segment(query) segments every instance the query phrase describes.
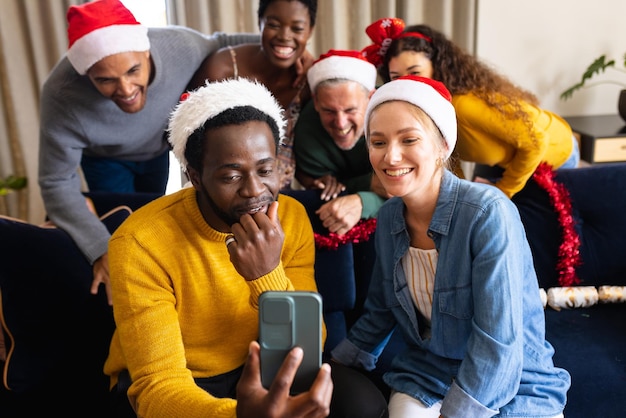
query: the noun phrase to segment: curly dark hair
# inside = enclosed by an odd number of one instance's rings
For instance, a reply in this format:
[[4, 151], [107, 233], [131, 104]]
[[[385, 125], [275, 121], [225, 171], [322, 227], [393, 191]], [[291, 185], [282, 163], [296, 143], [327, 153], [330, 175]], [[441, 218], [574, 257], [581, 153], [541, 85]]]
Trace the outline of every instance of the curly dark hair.
[[241, 125], [250, 121], [257, 121], [264, 122], [268, 124], [273, 135], [276, 149], [278, 149], [280, 137], [279, 130], [276, 121], [267, 114], [252, 106], [239, 106], [225, 110], [214, 117], [208, 120], [200, 127], [193, 132], [188, 138], [184, 154], [190, 167], [202, 173], [202, 161], [204, 154], [206, 139], [206, 135], [210, 130], [230, 125]]
[[532, 123], [526, 111], [522, 108], [524, 102], [538, 106], [538, 99], [534, 94], [516, 85], [474, 56], [464, 51], [450, 40], [442, 33], [426, 25], [421, 24], [406, 27], [403, 32], [417, 32], [430, 38], [430, 42], [424, 39], [416, 37], [407, 37], [396, 39], [391, 43], [383, 60], [383, 64], [379, 68], [379, 74], [385, 83], [390, 81], [389, 70], [389, 61], [394, 57], [405, 51], [423, 52], [431, 61], [433, 69], [433, 78], [443, 83], [453, 95], [472, 93], [497, 111], [509, 118], [522, 120], [530, 127]]
[[[303, 4], [307, 8], [309, 12], [310, 22], [311, 27], [315, 26], [317, 9], [317, 0], [286, 0], [289, 1], [298, 1]], [[277, 0], [260, 0], [258, 9], [257, 14], [259, 21], [262, 19], [269, 4]]]

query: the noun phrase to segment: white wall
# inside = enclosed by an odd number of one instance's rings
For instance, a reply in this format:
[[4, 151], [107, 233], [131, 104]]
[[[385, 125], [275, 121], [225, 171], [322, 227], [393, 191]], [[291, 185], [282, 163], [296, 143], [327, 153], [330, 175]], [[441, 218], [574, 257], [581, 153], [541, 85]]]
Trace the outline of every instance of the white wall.
[[[481, 58], [509, 77], [512, 81], [536, 94], [539, 98], [543, 107], [565, 116], [616, 114], [618, 95], [622, 87], [614, 85], [600, 85], [580, 90], [569, 100], [563, 102], [559, 97], [561, 92], [578, 81], [586, 68], [596, 58], [605, 53], [616, 61], [616, 66], [623, 69], [623, 58], [626, 51], [626, 0], [478, 0], [476, 53]], [[626, 74], [609, 69], [595, 80], [619, 80], [626, 89]]]

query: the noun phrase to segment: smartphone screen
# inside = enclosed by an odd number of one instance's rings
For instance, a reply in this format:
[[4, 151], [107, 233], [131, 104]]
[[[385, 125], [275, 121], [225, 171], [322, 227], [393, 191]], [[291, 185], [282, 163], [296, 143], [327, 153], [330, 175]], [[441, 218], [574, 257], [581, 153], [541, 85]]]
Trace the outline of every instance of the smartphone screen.
[[297, 393], [308, 391], [321, 366], [322, 344], [322, 298], [317, 292], [289, 291], [268, 291], [261, 294], [259, 298], [259, 331], [261, 379], [264, 387], [269, 388], [285, 357], [292, 348], [298, 346], [302, 348], [304, 353], [303, 360], [297, 372], [290, 393]]

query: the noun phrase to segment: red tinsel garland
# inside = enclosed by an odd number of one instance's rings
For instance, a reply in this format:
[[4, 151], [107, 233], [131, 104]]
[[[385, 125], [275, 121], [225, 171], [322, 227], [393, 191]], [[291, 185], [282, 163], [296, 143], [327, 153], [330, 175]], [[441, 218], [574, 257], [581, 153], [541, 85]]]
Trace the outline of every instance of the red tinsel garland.
[[581, 283], [576, 273], [576, 267], [581, 264], [580, 255], [580, 238], [575, 229], [575, 222], [572, 215], [572, 210], [570, 197], [568, 191], [564, 185], [556, 181], [554, 172], [549, 164], [541, 163], [533, 174], [533, 178], [539, 186], [543, 188], [548, 194], [555, 211], [557, 214], [559, 223], [562, 229], [563, 240], [559, 248], [557, 268], [559, 273], [559, 282], [561, 286], [566, 287]]
[[376, 230], [376, 221], [375, 217], [370, 219], [359, 221], [356, 225], [345, 234], [340, 235], [330, 232], [326, 235], [315, 233], [314, 236], [317, 248], [326, 249], [337, 249], [339, 246], [350, 242], [354, 244], [369, 240], [370, 236]]

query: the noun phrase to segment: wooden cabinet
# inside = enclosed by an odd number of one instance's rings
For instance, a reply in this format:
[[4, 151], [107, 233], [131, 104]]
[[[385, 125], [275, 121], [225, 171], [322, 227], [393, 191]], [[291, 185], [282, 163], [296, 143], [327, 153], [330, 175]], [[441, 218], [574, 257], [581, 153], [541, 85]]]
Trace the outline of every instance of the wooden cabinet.
[[626, 122], [618, 115], [597, 115], [593, 116], [587, 116], [569, 117], [565, 118], [574, 132], [580, 135], [581, 149], [581, 159], [593, 164], [615, 162], [622, 162], [626, 161]]

